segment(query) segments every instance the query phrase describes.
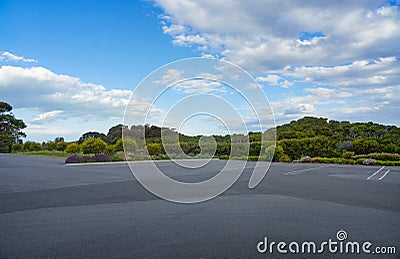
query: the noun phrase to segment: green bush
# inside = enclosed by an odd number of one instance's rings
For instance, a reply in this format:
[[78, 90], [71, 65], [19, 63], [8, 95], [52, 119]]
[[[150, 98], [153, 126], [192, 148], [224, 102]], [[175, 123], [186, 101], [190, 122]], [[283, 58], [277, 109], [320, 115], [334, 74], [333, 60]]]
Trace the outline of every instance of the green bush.
[[13, 153], [17, 152], [21, 152], [23, 148], [23, 145], [21, 144], [13, 144], [12, 147], [12, 151]]
[[104, 152], [105, 154], [112, 155], [116, 153], [115, 148], [115, 146], [113, 145], [107, 145], [107, 146]]
[[68, 146], [68, 143], [67, 143], [63, 141], [59, 141], [61, 142], [57, 142], [56, 145], [56, 149], [57, 151], [61, 151], [63, 152], [65, 151], [67, 146]]
[[99, 154], [104, 152], [106, 148], [107, 144], [102, 139], [98, 138], [88, 138], [88, 139], [84, 141], [81, 145], [82, 151], [85, 154]]
[[153, 144], [147, 144], [147, 148], [149, 155], [156, 155], [156, 156], [160, 154], [161, 154], [162, 148], [162, 144], [155, 143]]
[[123, 145], [123, 150], [129, 153], [133, 153], [137, 151], [138, 147], [137, 142], [133, 139], [129, 137], [124, 137], [122, 141]]
[[69, 144], [68, 144], [65, 150], [68, 154], [75, 154], [80, 152], [80, 147], [78, 143], [74, 142]]
[[346, 159], [350, 159], [356, 154], [352, 151], [346, 151], [342, 153], [342, 157]]
[[369, 153], [371, 154], [363, 155], [358, 155], [354, 156], [355, 159], [362, 158], [372, 158], [377, 160], [388, 161], [400, 161], [400, 154], [394, 153]]
[[111, 162], [126, 161], [122, 158], [117, 156], [114, 156], [108, 161]]
[[42, 148], [42, 146], [38, 143], [30, 141], [28, 141], [23, 144], [23, 150], [26, 151], [40, 151]]
[[286, 154], [281, 155], [278, 159], [278, 162], [291, 162], [291, 161], [290, 157]]
[[387, 161], [377, 160], [374, 164], [374, 165], [387, 166], [400, 166], [400, 161]]

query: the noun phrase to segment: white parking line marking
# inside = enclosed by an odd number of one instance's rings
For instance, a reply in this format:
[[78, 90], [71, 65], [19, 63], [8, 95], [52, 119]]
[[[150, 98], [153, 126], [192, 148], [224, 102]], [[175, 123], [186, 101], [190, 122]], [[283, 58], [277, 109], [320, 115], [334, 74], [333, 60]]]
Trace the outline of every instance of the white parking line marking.
[[378, 179], [378, 180], [382, 180], [390, 171], [390, 169], [388, 170], [379, 178]]
[[309, 171], [323, 167], [327, 167], [325, 166], [317, 166], [315, 167], [309, 168], [298, 170], [287, 172], [283, 174], [288, 175], [294, 175], [298, 174], [302, 172]]
[[383, 166], [375, 172], [366, 179], [366, 180], [370, 180], [371, 178], [377, 174], [382, 170], [383, 170], [385, 166]]

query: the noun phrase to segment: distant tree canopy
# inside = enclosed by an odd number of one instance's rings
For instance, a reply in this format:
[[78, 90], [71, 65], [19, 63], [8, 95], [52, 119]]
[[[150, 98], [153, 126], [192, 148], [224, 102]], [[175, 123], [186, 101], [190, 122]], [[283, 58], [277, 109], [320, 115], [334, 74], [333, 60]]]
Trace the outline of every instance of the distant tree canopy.
[[27, 135], [20, 130], [26, 128], [25, 124], [21, 119], [16, 119], [12, 113], [12, 106], [5, 102], [0, 102], [0, 152], [11, 152], [13, 144], [21, 144], [22, 142], [21, 138]]
[[115, 144], [117, 141], [117, 140], [122, 138], [122, 130], [128, 127], [121, 124], [119, 124], [110, 128], [107, 134], [107, 137], [109, 141], [111, 144]]
[[347, 121], [341, 121], [329, 120], [325, 118], [305, 117], [277, 127], [277, 145], [282, 147], [284, 151], [292, 160], [301, 158], [303, 156], [340, 157], [342, 152], [351, 151], [357, 154], [367, 154], [377, 152], [400, 153], [400, 127], [384, 125], [370, 122], [366, 123], [351, 123]]
[[110, 143], [110, 141], [108, 137], [103, 133], [95, 132], [89, 132], [85, 133], [79, 138], [78, 143], [80, 144], [84, 142], [86, 140], [90, 138], [98, 138], [102, 140], [107, 143]]

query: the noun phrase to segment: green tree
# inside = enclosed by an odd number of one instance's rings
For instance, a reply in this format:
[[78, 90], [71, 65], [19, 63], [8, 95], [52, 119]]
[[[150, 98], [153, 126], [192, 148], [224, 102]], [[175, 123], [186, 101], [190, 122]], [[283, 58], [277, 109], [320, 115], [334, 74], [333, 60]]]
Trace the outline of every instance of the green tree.
[[56, 150], [64, 152], [66, 148], [68, 145], [69, 144], [63, 141], [58, 141], [60, 142], [56, 142]]
[[74, 154], [75, 152], [75, 154], [80, 152], [80, 147], [78, 143], [74, 142], [69, 144], [68, 144], [65, 150], [66, 152], [70, 154]]
[[23, 150], [26, 151], [40, 151], [42, 148], [41, 144], [35, 142], [29, 141], [28, 141], [23, 144]]
[[12, 106], [4, 102], [0, 102], [0, 152], [11, 152], [13, 144], [21, 143], [20, 137], [26, 137], [26, 134], [20, 130], [26, 128], [25, 124], [21, 119], [16, 119], [12, 113]]
[[161, 154], [162, 150], [162, 144], [154, 143], [152, 144], [147, 144], [147, 148], [149, 155], [157, 155]]
[[366, 154], [373, 153], [377, 151], [378, 145], [377, 141], [373, 140], [356, 138], [353, 142], [353, 148], [356, 154]]
[[45, 143], [45, 149], [51, 151], [56, 150], [57, 148], [57, 143], [52, 141], [48, 141], [50, 142]]
[[113, 145], [107, 145], [106, 149], [105, 150], [105, 154], [112, 155], [114, 155], [116, 151], [115, 148], [115, 146]]
[[13, 144], [12, 147], [12, 152], [21, 152], [23, 149], [23, 145], [21, 144]]
[[137, 151], [138, 147], [138, 146], [135, 140], [131, 138], [127, 137], [124, 137], [122, 141], [123, 145], [123, 149], [128, 153], [133, 153]]
[[85, 154], [99, 154], [104, 152], [106, 148], [107, 145], [106, 142], [99, 138], [92, 138], [90, 137], [81, 144], [82, 152]]

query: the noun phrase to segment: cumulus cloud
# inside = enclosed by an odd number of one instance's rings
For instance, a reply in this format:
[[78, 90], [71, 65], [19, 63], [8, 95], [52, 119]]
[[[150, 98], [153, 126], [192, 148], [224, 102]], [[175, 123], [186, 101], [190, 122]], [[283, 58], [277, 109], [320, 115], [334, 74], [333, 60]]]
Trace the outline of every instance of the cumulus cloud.
[[[168, 14], [167, 28], [178, 28], [163, 32], [171, 34], [174, 43], [179, 45], [192, 44], [207, 45], [211, 51], [217, 51], [223, 54], [229, 60], [242, 65], [246, 68], [255, 71], [282, 69], [288, 64], [296, 66], [319, 64], [324, 65], [333, 65], [344, 63], [349, 60], [356, 60], [386, 56], [388, 52], [399, 54], [396, 44], [400, 39], [399, 11], [397, 6], [390, 6], [384, 1], [314, 1], [303, 3], [288, 0], [280, 1], [219, 1], [187, 1], [160, 0], [156, 3]], [[304, 39], [300, 37], [305, 33], [321, 32], [317, 36]]]
[[29, 63], [36, 62], [38, 61], [34, 59], [27, 58], [10, 53], [11, 52], [4, 51], [1, 55], [0, 60], [11, 61], [20, 61]]
[[[398, 107], [398, 101], [391, 97], [392, 91], [400, 85], [400, 49], [397, 44], [400, 40], [400, 18], [399, 5], [392, 2], [381, 0], [351, 1], [312, 1], [302, 2], [287, 0], [256, 1], [232, 1], [228, 0], [216, 1], [209, 0], [201, 1], [191, 1], [155, 0], [156, 4], [164, 11], [166, 18], [160, 18], [165, 25], [164, 33], [169, 34], [174, 45], [196, 47], [202, 56], [216, 56], [239, 65], [253, 74], [261, 85], [278, 86], [290, 91], [290, 95], [275, 101], [273, 107], [280, 119], [309, 114], [338, 117], [347, 114], [360, 115], [360, 119], [377, 120], [391, 114], [387, 119], [398, 121], [391, 107]], [[371, 110], [367, 107], [378, 107]]]
[[[42, 112], [33, 119], [32, 123], [42, 123], [51, 121], [62, 118], [65, 119], [71, 118], [105, 120], [115, 119], [117, 117], [123, 118], [124, 110], [130, 99], [133, 93], [129, 90], [106, 89], [103, 85], [83, 82], [80, 78], [55, 73], [48, 69], [43, 67], [36, 67], [26, 68], [11, 66], [2, 66], [0, 69], [0, 90], [3, 99], [20, 109], [33, 109]], [[132, 98], [137, 111], [146, 106], [143, 98]]]

